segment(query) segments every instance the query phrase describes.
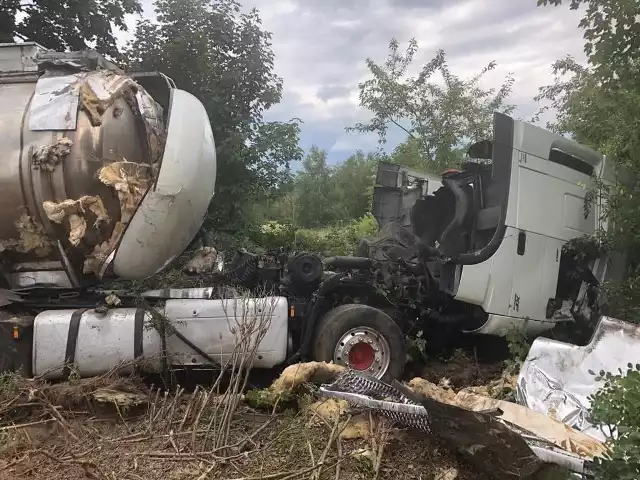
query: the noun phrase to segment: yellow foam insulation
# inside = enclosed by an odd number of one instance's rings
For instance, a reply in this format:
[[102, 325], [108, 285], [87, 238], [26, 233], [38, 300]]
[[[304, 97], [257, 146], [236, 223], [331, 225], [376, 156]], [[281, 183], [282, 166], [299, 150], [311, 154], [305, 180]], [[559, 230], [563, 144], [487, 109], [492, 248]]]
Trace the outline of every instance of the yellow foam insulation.
[[105, 297], [105, 302], [110, 306], [117, 306], [121, 305], [122, 301], [121, 300], [118, 296], [113, 293], [111, 293]]
[[19, 233], [20, 238], [13, 248], [22, 253], [34, 252], [38, 257], [45, 257], [51, 253], [52, 248], [52, 244], [45, 231], [43, 226], [37, 223], [27, 214], [23, 212], [20, 219], [15, 222], [15, 226]]
[[[347, 401], [338, 399], [329, 398], [319, 400], [308, 406], [305, 411], [309, 418], [308, 426], [328, 425], [333, 426], [335, 422], [349, 412], [350, 408]], [[347, 424], [340, 427], [339, 438], [347, 440], [366, 439], [370, 437], [371, 432], [369, 416], [366, 414], [358, 414], [350, 418]]]
[[126, 160], [112, 163], [101, 168], [98, 174], [98, 178], [102, 183], [115, 189], [117, 193], [121, 209], [120, 221], [116, 222], [109, 240], [97, 245], [91, 253], [86, 257], [83, 268], [85, 274], [98, 274], [109, 255], [116, 246], [126, 227], [131, 219], [144, 195], [152, 183], [152, 170], [149, 164], [130, 162]]
[[89, 85], [83, 83], [80, 87], [79, 91], [80, 97], [80, 107], [88, 116], [92, 126], [100, 126], [102, 123], [102, 115], [105, 111], [107, 107], [104, 102], [99, 99]]
[[454, 404], [456, 395], [453, 390], [439, 386], [422, 378], [416, 377], [410, 381], [408, 385], [412, 390], [425, 396], [443, 403]]
[[311, 417], [309, 421], [309, 425], [320, 425], [326, 422], [326, 424], [333, 425], [339, 417], [346, 413], [349, 409], [349, 405], [347, 401], [337, 399], [329, 398], [325, 399], [319, 400], [310, 405], [306, 410]]
[[151, 165], [139, 163], [124, 161], [115, 162], [105, 166], [100, 169], [98, 176], [101, 182], [108, 186], [113, 187], [117, 192], [121, 207], [121, 216], [120, 221], [127, 224], [130, 220], [137, 208], [144, 195], [152, 183]]
[[44, 145], [35, 150], [32, 156], [32, 166], [37, 169], [53, 172], [66, 156], [70, 154], [73, 143], [69, 138], [60, 138], [56, 143], [49, 145]]
[[274, 382], [269, 389], [275, 394], [279, 394], [291, 391], [301, 386], [306, 383], [312, 383], [316, 384], [329, 383], [337, 377], [341, 373], [345, 371], [345, 367], [336, 364], [323, 362], [309, 362], [288, 366]]
[[462, 391], [488, 397], [495, 397], [497, 396], [505, 391], [515, 391], [517, 386], [517, 380], [518, 376], [515, 374], [505, 374], [500, 378], [486, 385], [471, 387], [465, 387]]
[[340, 434], [340, 438], [347, 440], [366, 439], [370, 437], [371, 433], [369, 419], [368, 415], [360, 414], [352, 417]]
[[109, 222], [110, 218], [105, 208], [101, 198], [97, 196], [84, 196], [76, 200], [68, 199], [61, 202], [57, 202], [47, 201], [43, 202], [43, 208], [48, 218], [54, 223], [61, 224], [67, 218], [69, 233], [69, 240], [72, 245], [78, 246], [86, 234], [87, 226], [85, 215], [89, 211], [96, 217], [93, 225], [98, 226], [103, 223]]

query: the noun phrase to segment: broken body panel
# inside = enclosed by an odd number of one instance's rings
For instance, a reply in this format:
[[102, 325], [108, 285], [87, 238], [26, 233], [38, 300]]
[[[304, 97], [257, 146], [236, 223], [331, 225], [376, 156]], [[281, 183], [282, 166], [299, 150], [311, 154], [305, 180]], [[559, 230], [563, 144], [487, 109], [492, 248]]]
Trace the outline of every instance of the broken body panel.
[[[494, 137], [492, 142], [482, 142], [471, 147], [470, 154], [482, 161], [464, 164], [462, 171], [446, 172], [439, 183], [432, 175], [422, 175], [396, 167], [396, 178], [410, 178], [414, 184], [421, 182], [434, 187], [408, 188], [406, 182], [389, 192], [389, 180], [375, 191], [373, 212], [383, 228], [387, 221], [410, 227], [417, 239], [416, 248], [422, 259], [438, 279], [437, 289], [459, 303], [480, 307], [486, 315], [484, 321], [465, 329], [477, 333], [500, 334], [515, 326], [535, 335], [549, 329], [562, 319], [556, 314], [567, 301], [575, 313], [584, 303], [588, 285], [583, 284], [577, 293], [560, 292], [559, 280], [563, 275], [563, 248], [571, 241], [593, 234], [600, 228], [604, 228], [602, 196], [590, 202], [587, 197], [596, 186], [594, 178], [606, 185], [615, 181], [611, 160], [600, 154], [577, 143], [527, 123], [496, 113], [494, 119]], [[589, 266], [597, 281], [621, 276], [624, 259], [611, 256], [595, 259]], [[385, 163], [379, 167], [378, 179], [388, 177], [389, 166]], [[395, 218], [388, 211], [398, 212]]]

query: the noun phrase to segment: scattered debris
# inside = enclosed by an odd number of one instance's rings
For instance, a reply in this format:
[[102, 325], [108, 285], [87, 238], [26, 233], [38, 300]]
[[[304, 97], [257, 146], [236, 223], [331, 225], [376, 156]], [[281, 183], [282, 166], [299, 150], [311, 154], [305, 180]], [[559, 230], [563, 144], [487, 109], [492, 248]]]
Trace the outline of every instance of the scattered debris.
[[456, 480], [458, 477], [459, 473], [458, 469], [454, 468], [447, 468], [449, 469], [442, 470], [436, 473], [434, 480]]
[[99, 275], [103, 266], [109, 255], [113, 250], [124, 231], [126, 226], [123, 222], [116, 222], [110, 238], [109, 240], [95, 246], [92, 252], [86, 256], [83, 266], [83, 273]]
[[32, 164], [33, 168], [53, 172], [66, 156], [70, 154], [73, 143], [69, 138], [64, 137], [59, 139], [56, 143], [48, 145], [44, 145], [35, 150], [32, 156]]
[[114, 404], [120, 407], [131, 407], [143, 405], [148, 403], [148, 396], [139, 392], [132, 392], [102, 388], [93, 392], [91, 396], [98, 402], [103, 403]]
[[425, 396], [443, 403], [454, 404], [456, 396], [455, 392], [449, 388], [444, 388], [434, 384], [425, 379], [417, 377], [408, 382], [409, 387], [414, 391], [420, 393]]
[[[52, 244], [47, 235], [43, 226], [35, 222], [27, 213], [23, 213], [18, 221], [14, 222], [19, 233], [20, 239], [16, 241], [10, 239], [9, 244], [5, 243], [4, 247], [14, 249], [21, 253], [26, 253], [33, 252], [40, 257], [45, 257], [51, 253], [52, 248]], [[6, 246], [11, 244], [11, 248]]]
[[218, 269], [218, 253], [216, 249], [212, 247], [206, 247], [206, 246], [197, 250], [194, 255], [186, 264], [182, 269], [186, 272], [194, 274], [203, 274], [210, 273]]
[[348, 401], [350, 405], [386, 416], [399, 423], [440, 437], [462, 453], [481, 470], [491, 474], [496, 478], [510, 478], [514, 472], [533, 473], [549, 462], [558, 464], [580, 473], [587, 469], [587, 464], [596, 456], [603, 456], [608, 451], [603, 444], [548, 417], [516, 404], [462, 392], [457, 394], [427, 382], [412, 381], [413, 390], [402, 386], [392, 387], [372, 378], [361, 376], [354, 371], [346, 371], [333, 382], [320, 388], [321, 395], [331, 399]]
[[102, 200], [99, 196], [84, 196], [76, 200], [68, 199], [58, 203], [50, 201], [43, 202], [43, 208], [48, 218], [55, 223], [62, 224], [65, 218], [67, 219], [69, 231], [69, 242], [74, 246], [79, 246], [86, 233], [87, 227], [87, 222], [85, 216], [87, 212], [91, 212], [96, 217], [93, 223], [94, 227], [99, 227], [100, 224], [109, 222], [110, 218], [106, 210]]
[[115, 294], [113, 293], [109, 293], [105, 298], [105, 302], [110, 306], [117, 306], [121, 304], [122, 302], [120, 298]]

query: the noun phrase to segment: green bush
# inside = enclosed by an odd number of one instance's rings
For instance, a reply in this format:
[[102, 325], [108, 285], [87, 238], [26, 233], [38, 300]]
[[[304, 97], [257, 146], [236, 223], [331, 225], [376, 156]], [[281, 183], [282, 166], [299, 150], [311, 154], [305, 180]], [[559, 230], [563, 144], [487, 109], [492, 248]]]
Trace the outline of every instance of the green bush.
[[604, 480], [630, 479], [640, 479], [640, 365], [627, 364], [629, 369], [625, 375], [620, 368], [618, 374], [601, 371], [595, 379], [604, 379], [605, 383], [599, 391], [591, 397], [591, 410], [592, 422], [609, 426], [617, 435], [616, 439], [609, 439], [608, 444], [611, 449], [609, 454], [604, 458], [596, 458], [596, 478]]
[[377, 222], [371, 214], [367, 214], [361, 218], [344, 224], [331, 226], [319, 229], [301, 229], [296, 232], [296, 236], [297, 250], [301, 250], [312, 251], [326, 256], [337, 255], [352, 255], [361, 239], [373, 236], [377, 233], [378, 229]]
[[295, 238], [295, 228], [293, 225], [286, 223], [281, 223], [274, 221], [270, 221], [259, 226], [253, 234], [252, 239], [256, 244], [265, 249], [273, 249], [281, 247], [285, 247], [289, 248], [293, 246]]
[[262, 225], [251, 234], [250, 239], [256, 244], [265, 249], [283, 247], [294, 248], [298, 251], [309, 251], [318, 253], [325, 256], [338, 255], [352, 255], [361, 239], [375, 235], [378, 230], [377, 222], [371, 214], [367, 214], [361, 218], [346, 223], [315, 229], [295, 229], [293, 225], [271, 221]]

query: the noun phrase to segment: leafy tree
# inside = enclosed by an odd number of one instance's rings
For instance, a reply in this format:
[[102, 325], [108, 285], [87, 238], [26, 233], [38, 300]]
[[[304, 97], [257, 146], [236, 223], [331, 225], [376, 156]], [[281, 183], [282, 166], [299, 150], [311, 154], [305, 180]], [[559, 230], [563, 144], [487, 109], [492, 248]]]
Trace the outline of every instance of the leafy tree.
[[37, 42], [45, 47], [60, 51], [67, 50], [80, 50], [88, 48], [88, 44], [95, 43], [95, 47], [99, 52], [112, 57], [119, 57], [114, 34], [114, 27], [120, 30], [128, 30], [123, 17], [127, 14], [133, 14], [142, 12], [140, 0], [3, 0], [0, 10], [0, 42], [13, 42], [15, 37]]
[[301, 159], [303, 153], [298, 146], [299, 120], [287, 122], [264, 122], [263, 113], [281, 99], [282, 81], [273, 71], [274, 56], [271, 47], [271, 34], [262, 29], [260, 17], [256, 9], [241, 14], [239, 2], [232, 0], [155, 0], [157, 22], [143, 21], [138, 23], [134, 40], [128, 45], [126, 53], [131, 68], [160, 70], [170, 76], [179, 87], [192, 93], [202, 101], [210, 118], [218, 152], [217, 192], [211, 207], [208, 222], [215, 223], [216, 228], [238, 229], [247, 221], [246, 206], [276, 193], [279, 186], [288, 179], [290, 162]]
[[[599, 76], [606, 79], [624, 79], [637, 72], [637, 66], [640, 59], [640, 23], [638, 17], [640, 10], [640, 5], [637, 0], [568, 0], [570, 8], [574, 10], [586, 5], [586, 12], [578, 26], [583, 29], [585, 41], [584, 50], [588, 56], [590, 64], [594, 66]], [[558, 6], [562, 4], [562, 0], [538, 0], [538, 5], [549, 5]]]
[[[385, 160], [420, 172], [428, 172], [437, 174], [441, 174], [443, 170], [441, 163], [436, 163], [432, 162], [422, 154], [421, 145], [419, 140], [409, 136], [406, 141], [398, 144], [392, 152], [386, 156]], [[460, 148], [456, 148], [451, 151], [450, 159], [447, 163], [446, 167], [460, 165], [464, 159], [465, 151]]]
[[338, 196], [332, 176], [332, 170], [327, 164], [327, 152], [314, 146], [303, 162], [303, 171], [299, 173], [295, 180], [296, 202], [296, 225], [304, 227], [321, 227], [331, 224], [338, 216], [342, 216], [342, 212], [336, 213], [340, 205], [336, 200]]
[[[462, 79], [452, 73], [446, 61], [444, 51], [440, 50], [433, 59], [421, 67], [415, 77], [408, 74], [418, 48], [416, 40], [411, 39], [406, 50], [401, 53], [399, 42], [394, 38], [390, 43], [388, 56], [384, 64], [380, 65], [371, 59], [365, 60], [372, 78], [360, 84], [360, 105], [372, 112], [373, 118], [367, 123], [359, 123], [347, 129], [349, 131], [378, 133], [380, 143], [385, 143], [388, 129], [391, 125], [405, 132], [412, 141], [411, 146], [419, 148], [420, 154], [430, 171], [441, 171], [448, 166], [455, 165], [462, 157], [461, 149], [464, 143], [471, 142], [491, 136], [493, 111], [511, 112], [514, 107], [506, 103], [515, 80], [509, 75], [499, 89], [485, 89], [480, 86], [481, 78], [496, 66], [495, 62], [489, 63], [480, 73], [469, 79]], [[438, 83], [437, 74], [442, 78]]]
[[338, 218], [335, 220], [350, 220], [360, 218], [371, 210], [377, 165], [381, 156], [370, 153], [366, 155], [361, 151], [358, 151], [336, 167], [333, 177], [337, 191], [338, 200], [342, 206], [338, 211], [343, 212], [346, 218], [342, 219]]
[[[627, 33], [629, 17], [640, 15], [640, 2], [624, 0], [572, 1], [571, 8], [583, 3], [587, 5], [586, 14], [580, 24], [585, 31], [585, 50], [590, 53], [588, 66], [582, 66], [569, 56], [552, 64], [556, 76], [552, 85], [542, 87], [536, 100], [548, 102], [543, 109], [551, 107], [557, 111], [557, 119], [547, 126], [557, 132], [571, 134], [575, 139], [613, 158], [617, 164], [636, 176], [640, 169], [640, 145], [638, 113], [640, 109], [640, 61], [638, 57], [638, 39]], [[614, 228], [603, 238], [610, 247], [634, 252], [638, 250], [640, 243], [636, 233], [640, 227], [640, 185], [632, 176], [611, 191], [604, 191], [609, 204], [607, 213]], [[543, 4], [560, 2], [538, 2]]]

